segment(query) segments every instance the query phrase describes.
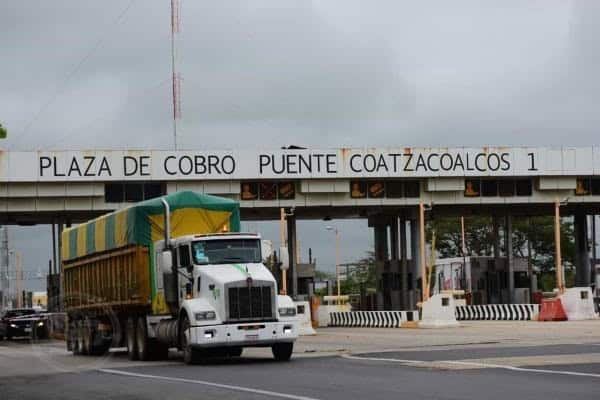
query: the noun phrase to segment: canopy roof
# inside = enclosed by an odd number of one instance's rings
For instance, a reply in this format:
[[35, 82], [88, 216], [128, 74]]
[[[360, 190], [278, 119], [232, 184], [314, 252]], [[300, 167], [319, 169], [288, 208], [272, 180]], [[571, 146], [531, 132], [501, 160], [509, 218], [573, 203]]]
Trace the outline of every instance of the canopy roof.
[[161, 199], [165, 199], [169, 205], [171, 212], [171, 236], [175, 237], [192, 234], [202, 234], [226, 231], [238, 232], [240, 228], [240, 222], [239, 203], [230, 199], [188, 191], [183, 191], [134, 204], [128, 207], [102, 216], [72, 228], [65, 229], [62, 234], [62, 243], [61, 254], [64, 261], [73, 259], [95, 253], [118, 248], [133, 244], [149, 246], [156, 241], [164, 238], [164, 206]]

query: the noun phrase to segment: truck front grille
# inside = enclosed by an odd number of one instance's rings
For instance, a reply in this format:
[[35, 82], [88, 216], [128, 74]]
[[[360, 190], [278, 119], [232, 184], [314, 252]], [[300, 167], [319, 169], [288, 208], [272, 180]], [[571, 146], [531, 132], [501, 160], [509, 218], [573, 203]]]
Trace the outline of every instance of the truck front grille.
[[273, 319], [272, 286], [247, 286], [245, 287], [231, 287], [228, 289], [229, 313], [229, 320], [258, 320]]

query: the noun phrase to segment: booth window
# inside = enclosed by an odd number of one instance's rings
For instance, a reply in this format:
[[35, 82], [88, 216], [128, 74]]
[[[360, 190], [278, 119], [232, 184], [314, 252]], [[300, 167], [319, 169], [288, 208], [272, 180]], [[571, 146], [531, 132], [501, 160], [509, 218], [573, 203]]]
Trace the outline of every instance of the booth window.
[[151, 199], [166, 194], [166, 185], [162, 182], [112, 182], [104, 185], [104, 201], [107, 203], [113, 203], [134, 202]]
[[374, 182], [369, 182], [368, 189], [368, 197], [371, 198], [383, 198], [385, 194], [385, 186], [383, 182], [381, 181], [372, 181]]
[[166, 194], [166, 185], [162, 182], [114, 182], [105, 184], [105, 202], [108, 203], [136, 202], [158, 197]]
[[515, 182], [512, 180], [500, 180], [498, 184], [499, 194], [500, 196], [504, 197], [508, 197], [515, 196]]
[[481, 195], [484, 197], [494, 197], [498, 196], [498, 181], [496, 180], [490, 180], [486, 179], [481, 181]]
[[365, 198], [367, 195], [367, 183], [363, 181], [354, 181], [350, 182], [350, 192], [351, 198]]
[[106, 183], [105, 186], [105, 203], [118, 203], [123, 202], [124, 198], [124, 190], [123, 183]]
[[242, 182], [240, 185], [240, 194], [241, 200], [256, 200], [258, 197], [258, 183], [254, 182]]
[[277, 183], [267, 182], [261, 182], [259, 186], [259, 194], [260, 200], [276, 200], [277, 198]]
[[587, 178], [578, 178], [576, 182], [576, 186], [575, 193], [577, 195], [586, 195], [590, 193], [590, 180]]
[[591, 189], [592, 195], [600, 195], [600, 179], [591, 179]]
[[532, 180], [530, 179], [520, 179], [516, 180], [516, 195], [519, 196], [531, 196], [532, 194]]
[[278, 196], [280, 200], [293, 200], [295, 197], [295, 183], [293, 182], [280, 182], [278, 188]]
[[410, 198], [416, 198], [420, 197], [420, 182], [417, 180], [408, 180], [404, 182], [405, 196], [405, 197]]
[[477, 179], [468, 179], [466, 180], [465, 181], [465, 185], [464, 196], [467, 197], [479, 197], [480, 195], [480, 181]]
[[390, 182], [386, 182], [386, 197], [391, 198], [402, 198], [403, 196], [403, 188], [402, 181], [388, 181]]

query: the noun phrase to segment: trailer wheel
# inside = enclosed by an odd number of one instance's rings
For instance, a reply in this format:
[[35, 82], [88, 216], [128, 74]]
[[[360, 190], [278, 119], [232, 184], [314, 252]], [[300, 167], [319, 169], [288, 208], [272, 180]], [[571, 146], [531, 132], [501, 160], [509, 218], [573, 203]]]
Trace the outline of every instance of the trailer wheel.
[[80, 327], [80, 323], [78, 320], [74, 320], [72, 324], [72, 328], [70, 333], [72, 342], [72, 351], [74, 355], [78, 355], [81, 354], [81, 350], [80, 333], [79, 335]]
[[138, 352], [136, 340], [136, 320], [132, 317], [128, 317], [126, 324], [126, 336], [127, 348], [128, 356], [130, 360], [138, 360]]
[[274, 357], [276, 361], [289, 361], [291, 357], [293, 350], [293, 343], [277, 343], [272, 346], [272, 352]]
[[201, 355], [199, 350], [192, 348], [189, 342], [188, 333], [190, 327], [190, 323], [187, 315], [183, 315], [180, 327], [180, 339], [181, 347], [183, 351], [184, 355], [184, 362], [187, 364], [198, 364], [201, 359]]
[[85, 355], [92, 355], [92, 325], [90, 320], [87, 317], [82, 323], [82, 328], [80, 329], [81, 335], [81, 353]]

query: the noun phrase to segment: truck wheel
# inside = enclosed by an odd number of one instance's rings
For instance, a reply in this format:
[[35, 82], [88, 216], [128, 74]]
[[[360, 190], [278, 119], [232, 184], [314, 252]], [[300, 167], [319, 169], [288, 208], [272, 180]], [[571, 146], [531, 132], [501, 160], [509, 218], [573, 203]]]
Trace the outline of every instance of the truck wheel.
[[150, 360], [152, 355], [153, 345], [152, 341], [148, 337], [146, 321], [145, 317], [141, 316], [137, 318], [136, 333], [136, 343], [138, 354], [139, 360], [146, 361]]
[[79, 333], [80, 328], [79, 323], [80, 322], [76, 320], [74, 321], [73, 321], [71, 326], [70, 333], [72, 343], [71, 343], [73, 355], [77, 355], [81, 354], [81, 345]]
[[197, 364], [201, 361], [200, 351], [196, 349], [193, 349], [189, 342], [188, 336], [188, 332], [190, 327], [190, 323], [188, 318], [186, 314], [182, 319], [180, 327], [180, 339], [181, 347], [183, 351], [184, 355], [184, 362], [187, 364]]
[[272, 352], [274, 357], [276, 361], [289, 361], [291, 357], [293, 350], [293, 343], [280, 343], [272, 345]]
[[82, 323], [82, 328], [80, 329], [81, 337], [81, 353], [85, 355], [90, 355], [92, 352], [92, 337], [93, 331], [92, 333], [91, 323], [89, 319], [85, 319]]
[[138, 352], [136, 340], [136, 320], [132, 317], [128, 317], [126, 324], [126, 336], [127, 348], [128, 356], [130, 360], [138, 360]]

